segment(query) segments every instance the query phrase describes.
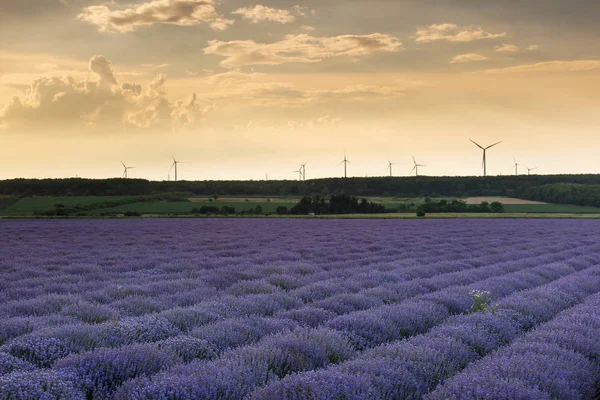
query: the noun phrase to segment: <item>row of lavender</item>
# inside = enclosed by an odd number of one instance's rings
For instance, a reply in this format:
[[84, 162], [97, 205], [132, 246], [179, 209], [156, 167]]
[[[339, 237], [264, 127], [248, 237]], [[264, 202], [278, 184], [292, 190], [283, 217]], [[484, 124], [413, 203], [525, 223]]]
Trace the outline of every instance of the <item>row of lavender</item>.
[[[442, 348], [446, 340], [465, 341], [446, 326], [466, 314], [471, 304], [470, 289], [489, 290], [500, 304], [516, 296], [512, 318], [528, 320], [503, 345], [543, 320], [529, 320], [536, 311], [519, 309], [519, 295], [554, 284], [559, 286], [559, 308], [550, 307], [547, 317], [582, 300], [600, 285], [597, 272], [599, 243], [593, 221], [529, 221], [525, 224], [506, 221], [317, 221], [133, 221], [116, 225], [113, 221], [12, 223], [0, 238], [13, 251], [0, 251], [2, 274], [0, 312], [8, 317], [0, 320], [0, 392], [27, 399], [57, 393], [64, 398], [244, 398], [285, 398], [281, 387], [294, 379], [339, 375], [369, 390], [349, 393], [347, 398], [395, 398], [371, 381], [384, 378], [376, 369], [364, 370], [355, 366], [378, 361], [382, 366], [387, 362], [378, 349], [385, 353], [401, 339], [415, 340], [435, 332]], [[412, 372], [404, 374], [420, 382], [418, 391], [401, 392], [422, 396], [465, 365], [435, 379]], [[289, 398], [327, 398], [325, 392], [312, 391]], [[541, 295], [533, 291], [527, 301], [544, 308]], [[140, 240], [120, 240], [134, 230]], [[359, 373], [349, 373], [343, 368], [358, 368]], [[518, 228], [523, 235], [508, 235]], [[168, 241], [161, 232], [169, 232]]]

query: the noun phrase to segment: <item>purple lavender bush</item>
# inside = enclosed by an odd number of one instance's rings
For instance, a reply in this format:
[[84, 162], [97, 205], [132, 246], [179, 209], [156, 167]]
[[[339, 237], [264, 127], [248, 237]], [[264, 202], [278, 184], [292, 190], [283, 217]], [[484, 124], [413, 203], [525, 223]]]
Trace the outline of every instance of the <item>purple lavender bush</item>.
[[[423, 220], [141, 219], [135, 220], [0, 221], [0, 399], [314, 399], [419, 399], [423, 398], [508, 399], [591, 399], [600, 394], [598, 320], [600, 276], [600, 222], [591, 220]], [[474, 301], [473, 291], [487, 293]]]

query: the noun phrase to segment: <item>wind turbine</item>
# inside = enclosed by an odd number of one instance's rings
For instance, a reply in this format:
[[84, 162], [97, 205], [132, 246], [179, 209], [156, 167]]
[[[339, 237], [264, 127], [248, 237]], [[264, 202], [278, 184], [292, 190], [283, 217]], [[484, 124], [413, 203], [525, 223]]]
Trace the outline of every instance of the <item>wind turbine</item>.
[[173, 163], [169, 171], [169, 172], [174, 169], [174, 181], [177, 181], [178, 179], [178, 168], [177, 170], [178, 164], [183, 163], [179, 161], [177, 161], [172, 155]]
[[478, 147], [483, 150], [483, 159], [482, 163], [484, 171], [484, 177], [487, 176], [487, 172], [486, 155], [486, 151], [492, 147], [497, 145], [497, 144], [501, 143], [501, 141], [493, 144], [485, 148], [481, 146], [475, 142], [471, 139], [469, 139], [470, 141]]
[[345, 153], [344, 155], [344, 160], [339, 163], [338, 165], [344, 163], [344, 178], [347, 178], [347, 164], [350, 163], [351, 165], [351, 162], [347, 160], [346, 155]]
[[306, 171], [305, 169], [307, 162], [303, 162], [305, 163], [301, 164], [302, 176], [302, 180], [306, 181]]
[[413, 157], [414, 166], [411, 172], [412, 174], [412, 171], [416, 171], [416, 175], [414, 176], [418, 176], [418, 168], [419, 166], [424, 167], [427, 165], [422, 165], [417, 163], [413, 155], [412, 159]]
[[393, 176], [392, 171], [392, 166], [396, 164], [397, 163], [392, 163], [388, 158], [388, 166], [386, 170], [386, 172], [389, 168], [390, 176], [391, 177]]
[[528, 170], [528, 174], [526, 175], [530, 175], [530, 172], [533, 170], [537, 169], [539, 167], [534, 167], [530, 168], [526, 166], [524, 167]]
[[299, 180], [302, 181], [302, 165], [299, 170], [291, 171], [294, 173], [298, 173], [299, 175]]
[[121, 161], [122, 166], [123, 164], [124, 170], [122, 177], [127, 179], [128, 177], [128, 170], [131, 169], [136, 168], [134, 167], [129, 167], [127, 166]]
[[518, 167], [519, 165], [515, 158], [513, 156], [515, 171], [515, 176], [518, 176]]

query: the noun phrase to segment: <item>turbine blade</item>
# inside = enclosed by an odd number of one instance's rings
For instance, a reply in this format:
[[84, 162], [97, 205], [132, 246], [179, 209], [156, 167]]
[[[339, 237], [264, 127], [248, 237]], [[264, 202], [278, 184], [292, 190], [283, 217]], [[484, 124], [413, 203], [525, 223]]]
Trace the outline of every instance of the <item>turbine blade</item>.
[[411, 171], [411, 174], [417, 167], [417, 165], [415, 165]]
[[498, 141], [500, 142], [497, 142], [487, 147], [486, 150], [497, 145], [501, 143], [503, 141]]
[[471, 139], [469, 138], [470, 141], [478, 147], [482, 149], [484, 149], [484, 148]]
[[415, 159], [413, 155], [412, 157], [413, 161], [416, 167], [416, 163], [417, 164]]

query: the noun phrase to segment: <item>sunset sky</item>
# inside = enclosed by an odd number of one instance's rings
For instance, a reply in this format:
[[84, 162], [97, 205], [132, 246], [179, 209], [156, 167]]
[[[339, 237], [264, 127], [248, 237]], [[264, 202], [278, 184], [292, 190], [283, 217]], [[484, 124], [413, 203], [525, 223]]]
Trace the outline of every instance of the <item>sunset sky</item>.
[[468, 141], [469, 137], [484, 146], [503, 141], [488, 152], [488, 175], [514, 173], [513, 158], [541, 173], [600, 173], [600, 3], [596, 0], [369, 0], [250, 1], [246, 0], [0, 0], [0, 179], [19, 177], [116, 177], [122, 174], [121, 160], [132, 167], [129, 177], [167, 180], [172, 156], [187, 163], [179, 165], [180, 180], [226, 179], [294, 179], [299, 163], [306, 162], [307, 179], [342, 175], [344, 151], [352, 164], [348, 165], [349, 176], [385, 176], [388, 159], [394, 162], [394, 176], [409, 175], [415, 155], [422, 175], [482, 175], [481, 151]]

